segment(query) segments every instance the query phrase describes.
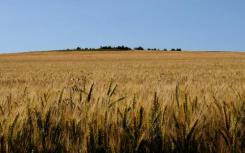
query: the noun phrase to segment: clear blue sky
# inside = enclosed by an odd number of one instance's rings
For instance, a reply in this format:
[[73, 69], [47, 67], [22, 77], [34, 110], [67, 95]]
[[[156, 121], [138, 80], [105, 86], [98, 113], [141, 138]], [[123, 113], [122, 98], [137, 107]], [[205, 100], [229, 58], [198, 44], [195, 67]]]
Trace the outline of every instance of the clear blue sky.
[[127, 45], [131, 47], [140, 46], [148, 47], [167, 48], [180, 47], [184, 49], [191, 50], [245, 50], [245, 0], [119, 0], [22, 0], [2, 0], [0, 6], [0, 52], [9, 52], [35, 50], [64, 49], [78, 46], [85, 47], [98, 47], [101, 45]]

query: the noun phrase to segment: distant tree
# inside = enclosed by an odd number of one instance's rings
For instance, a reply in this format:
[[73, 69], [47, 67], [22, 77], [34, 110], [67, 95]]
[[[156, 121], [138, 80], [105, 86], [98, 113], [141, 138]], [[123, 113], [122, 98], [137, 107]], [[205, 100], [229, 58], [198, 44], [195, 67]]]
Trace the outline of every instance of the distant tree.
[[164, 48], [163, 51], [168, 51], [168, 49]]
[[115, 47], [115, 49], [122, 50], [123, 50], [124, 46], [117, 46], [119, 47]]
[[133, 49], [135, 50], [144, 50], [144, 48], [140, 46], [135, 48]]
[[80, 51], [83, 50], [79, 47], [77, 47], [76, 50]]
[[129, 47], [127, 47], [123, 45], [121, 46], [114, 47], [110, 46], [102, 46], [99, 48], [97, 49], [102, 50], [133, 50]]
[[126, 47], [123, 49], [128, 50], [133, 50], [129, 47]]
[[176, 51], [176, 49], [172, 48], [171, 51]]
[[113, 48], [110, 46], [102, 46], [98, 49], [105, 50], [109, 50]]
[[181, 48], [177, 48], [176, 51], [182, 51], [182, 49]]

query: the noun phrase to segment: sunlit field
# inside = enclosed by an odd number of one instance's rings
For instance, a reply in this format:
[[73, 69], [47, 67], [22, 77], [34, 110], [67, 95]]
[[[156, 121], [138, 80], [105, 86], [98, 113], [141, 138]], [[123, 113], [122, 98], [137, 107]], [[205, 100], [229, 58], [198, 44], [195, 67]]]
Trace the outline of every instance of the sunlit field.
[[120, 153], [245, 153], [245, 53], [225, 52], [154, 52], [142, 51], [108, 52], [104, 51], [98, 52], [44, 52], [9, 54], [0, 55], [0, 153]]

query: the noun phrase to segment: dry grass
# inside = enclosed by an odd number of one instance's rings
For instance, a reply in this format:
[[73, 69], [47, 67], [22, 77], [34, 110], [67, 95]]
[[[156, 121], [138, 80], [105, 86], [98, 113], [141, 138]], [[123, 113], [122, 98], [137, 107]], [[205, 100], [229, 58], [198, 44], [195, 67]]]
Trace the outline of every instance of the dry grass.
[[17, 153], [32, 152], [73, 152], [91, 152], [112, 153], [116, 152], [135, 153], [151, 152], [194, 153], [241, 153], [245, 152], [245, 92], [244, 88], [245, 82], [245, 53], [239, 53], [203, 52], [199, 53], [187, 52], [43, 52], [29, 53], [0, 55], [0, 152], [4, 153], [9, 152]]

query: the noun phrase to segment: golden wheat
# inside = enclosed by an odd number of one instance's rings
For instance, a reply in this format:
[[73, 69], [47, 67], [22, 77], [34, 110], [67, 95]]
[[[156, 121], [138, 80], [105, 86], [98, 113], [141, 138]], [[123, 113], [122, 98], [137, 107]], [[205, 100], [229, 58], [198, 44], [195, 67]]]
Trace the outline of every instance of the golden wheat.
[[245, 94], [244, 90], [245, 76], [245, 53], [205, 52], [196, 53], [191, 52], [75, 52], [41, 52], [0, 55], [0, 153], [45, 152], [67, 152], [76, 153], [80, 152], [119, 153], [167, 152], [178, 153], [207, 153], [211, 152], [222, 153], [245, 153]]

